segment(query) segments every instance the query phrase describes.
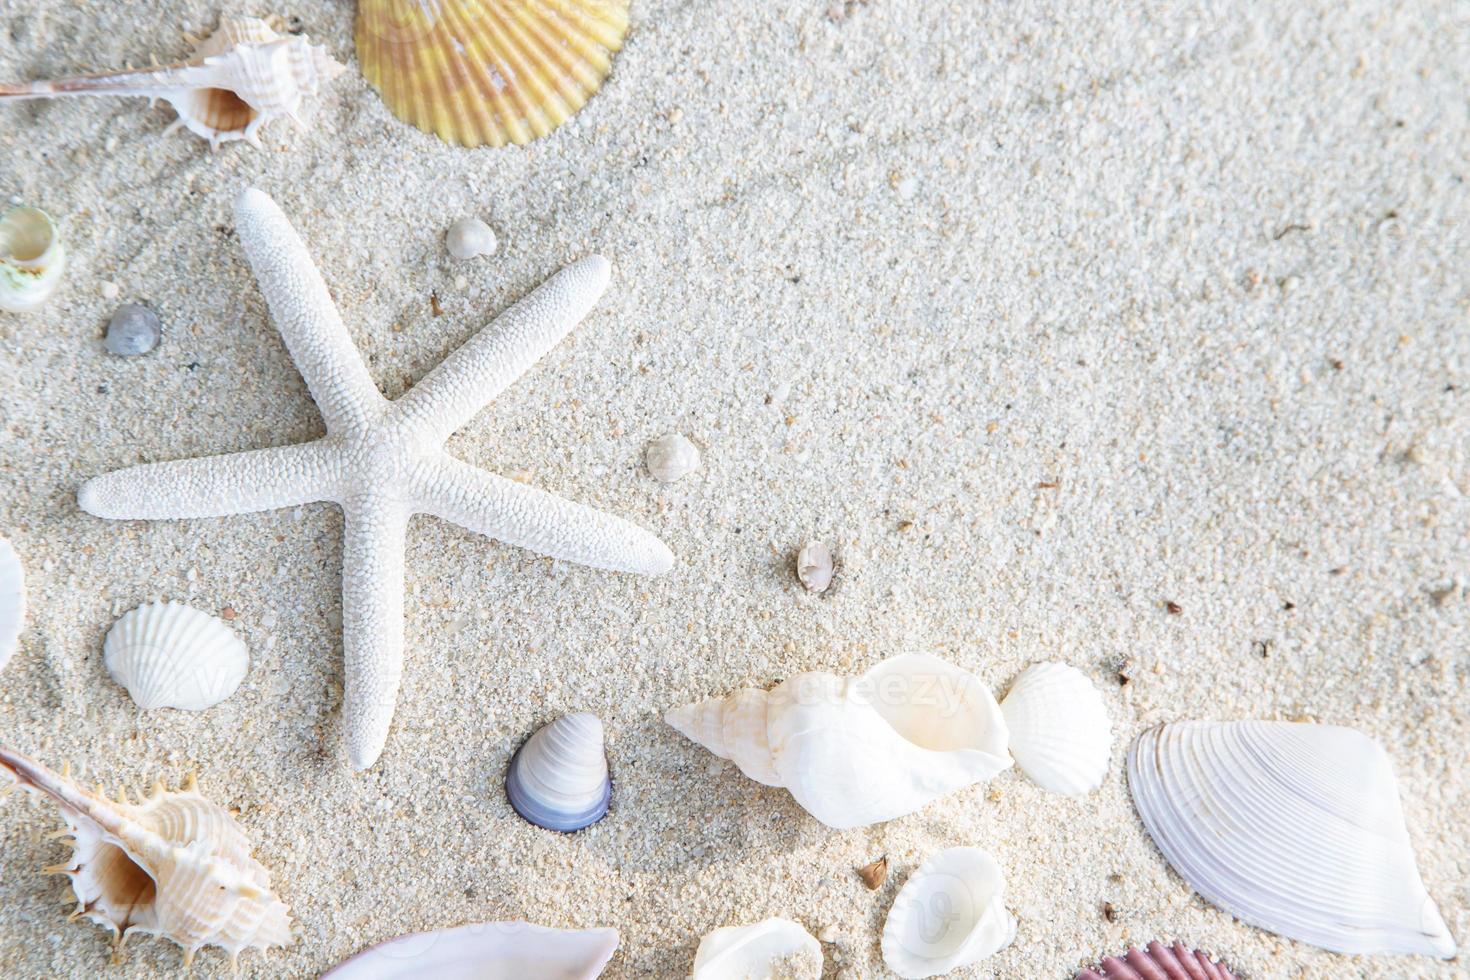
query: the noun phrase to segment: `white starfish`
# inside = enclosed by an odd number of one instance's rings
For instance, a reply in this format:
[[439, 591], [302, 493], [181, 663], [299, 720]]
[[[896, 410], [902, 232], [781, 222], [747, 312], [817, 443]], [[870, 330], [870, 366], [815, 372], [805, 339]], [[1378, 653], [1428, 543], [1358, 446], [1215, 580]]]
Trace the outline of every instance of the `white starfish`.
[[414, 513], [429, 513], [475, 531], [552, 557], [613, 570], [658, 574], [670, 569], [674, 557], [660, 539], [628, 522], [470, 466], [446, 454], [443, 442], [568, 333], [589, 311], [608, 284], [610, 264], [596, 255], [568, 266], [496, 319], [394, 402], [384, 398], [373, 383], [303, 243], [273, 200], [258, 190], [246, 189], [235, 201], [238, 234], [278, 328], [327, 425], [326, 437], [304, 444], [130, 467], [89, 480], [77, 494], [83, 510], [108, 519], [176, 519], [226, 516], [324, 501], [337, 502], [344, 510], [343, 588], [344, 724], [351, 763], [360, 770], [373, 765], [386, 740], [402, 672], [404, 541], [407, 522]]

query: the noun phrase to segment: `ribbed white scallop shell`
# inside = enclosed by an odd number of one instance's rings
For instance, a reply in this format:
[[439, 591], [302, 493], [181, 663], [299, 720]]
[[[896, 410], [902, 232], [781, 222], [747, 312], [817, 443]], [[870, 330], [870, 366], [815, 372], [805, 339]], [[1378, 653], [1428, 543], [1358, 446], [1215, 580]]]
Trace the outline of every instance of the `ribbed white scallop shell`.
[[248, 652], [243, 642], [222, 621], [187, 605], [173, 601], [146, 603], [120, 618], [109, 631], [104, 642], [104, 664], [114, 680], [128, 690], [134, 701], [144, 709], [167, 707], [196, 711], [203, 710], [223, 701], [237, 689], [248, 668]]
[[822, 974], [822, 952], [819, 942], [796, 922], [777, 916], [749, 926], [720, 928], [703, 937], [697, 950], [692, 973], [693, 980], [818, 980]]
[[1099, 691], [1078, 669], [1059, 663], [1043, 663], [1030, 666], [1017, 677], [1001, 706], [1010, 738], [1010, 752], [1023, 772], [1045, 790], [1066, 795], [1082, 795], [1100, 786], [1107, 773], [1111, 735], [1107, 714]]
[[8, 540], [0, 536], [0, 669], [6, 665], [15, 652], [24, 620], [26, 607], [26, 594], [23, 568], [18, 555]]
[[1016, 921], [1004, 906], [1004, 876], [998, 864], [986, 851], [971, 847], [956, 847], [940, 851], [926, 860], [904, 885], [895, 900], [884, 926], [881, 942], [884, 963], [902, 978], [920, 978], [941, 975], [990, 956], [1007, 946], [1015, 937]]
[[1163, 724], [1139, 735], [1128, 755], [1128, 783], [1143, 824], [1173, 868], [1203, 897], [1246, 923], [1333, 951], [1353, 954], [1414, 953], [1450, 958], [1457, 947], [1417, 870], [1388, 756], [1376, 742], [1352, 728], [1268, 721], [1194, 722]]

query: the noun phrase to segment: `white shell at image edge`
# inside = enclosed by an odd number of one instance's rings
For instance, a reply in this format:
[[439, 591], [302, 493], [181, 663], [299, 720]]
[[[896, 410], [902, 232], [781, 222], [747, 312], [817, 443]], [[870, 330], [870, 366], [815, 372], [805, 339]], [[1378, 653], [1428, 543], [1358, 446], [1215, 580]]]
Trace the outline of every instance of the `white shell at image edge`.
[[125, 688], [140, 708], [151, 709], [166, 707], [195, 711], [204, 710], [226, 699], [238, 688], [248, 668], [248, 652], [242, 640], [221, 620], [184, 604], [172, 601], [147, 603], [123, 615], [108, 632], [104, 642], [104, 665], [115, 681]]
[[26, 594], [24, 573], [19, 556], [7, 538], [0, 537], [0, 669], [7, 664], [16, 650], [26, 614]]
[[1325, 949], [1348, 954], [1408, 953], [1449, 958], [1457, 948], [1417, 869], [1389, 757], [1378, 743], [1354, 729], [1326, 725], [1269, 721], [1191, 722], [1164, 724], [1140, 734], [1128, 754], [1128, 782], [1136, 808], [1150, 836], [1174, 870], [1202, 897], [1245, 923]]
[[615, 929], [562, 930], [516, 921], [471, 924], [454, 928], [405, 935], [364, 950], [325, 973], [321, 980], [533, 980], [591, 980], [599, 976], [620, 943]]
[[822, 952], [819, 942], [796, 922], [778, 916], [749, 926], [720, 928], [703, 937], [697, 950], [692, 973], [693, 980], [819, 980], [822, 973]]
[[1073, 796], [1087, 793], [1100, 787], [1108, 770], [1111, 736], [1108, 718], [1101, 694], [1080, 670], [1061, 663], [1042, 663], [1029, 666], [1018, 676], [1001, 705], [1010, 739], [1009, 750], [1023, 772], [1037, 785], [1051, 792]]
[[941, 975], [989, 957], [1009, 945], [1016, 933], [1016, 921], [1004, 905], [1004, 876], [998, 864], [985, 850], [972, 847], [954, 847], [933, 854], [909, 877], [895, 899], [884, 926], [881, 943], [884, 964], [905, 980]]

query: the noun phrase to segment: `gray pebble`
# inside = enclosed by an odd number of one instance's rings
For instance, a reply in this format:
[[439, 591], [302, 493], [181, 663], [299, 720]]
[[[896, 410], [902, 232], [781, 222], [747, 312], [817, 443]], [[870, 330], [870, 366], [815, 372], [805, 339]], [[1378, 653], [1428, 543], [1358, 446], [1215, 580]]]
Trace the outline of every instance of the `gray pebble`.
[[151, 309], [138, 304], [124, 304], [118, 309], [110, 320], [103, 346], [111, 353], [120, 356], [134, 356], [148, 353], [156, 347], [161, 337], [161, 327], [159, 318]]

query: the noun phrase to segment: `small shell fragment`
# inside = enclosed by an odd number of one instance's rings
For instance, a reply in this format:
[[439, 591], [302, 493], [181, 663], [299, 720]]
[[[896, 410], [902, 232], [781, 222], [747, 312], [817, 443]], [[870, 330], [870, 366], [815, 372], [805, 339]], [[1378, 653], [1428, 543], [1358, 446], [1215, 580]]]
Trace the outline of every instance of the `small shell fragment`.
[[119, 307], [110, 320], [104, 342], [107, 351], [117, 356], [135, 356], [148, 353], [156, 347], [161, 337], [160, 318], [148, 307], [138, 304], [128, 303]]
[[645, 464], [648, 471], [653, 477], [663, 483], [673, 483], [695, 471], [700, 466], [700, 453], [693, 443], [681, 434], [666, 434], [650, 442], [645, 451]]
[[18, 555], [8, 540], [0, 536], [0, 668], [4, 667], [14, 654], [25, 617], [26, 603], [26, 593], [23, 568]]
[[855, 870], [857, 874], [869, 890], [875, 890], [881, 887], [886, 879], [888, 871], [888, 860], [886, 855], [874, 861]]
[[693, 966], [693, 980], [749, 980], [754, 977], [772, 980], [818, 980], [822, 972], [822, 952], [819, 942], [796, 922], [782, 918], [771, 918], [749, 926], [716, 929], [701, 939]]
[[498, 247], [497, 237], [488, 224], [478, 218], [466, 217], [457, 221], [448, 229], [445, 239], [446, 248], [452, 257], [462, 261], [494, 254]]
[[827, 590], [832, 582], [835, 570], [834, 560], [831, 551], [821, 542], [809, 541], [799, 551], [796, 562], [796, 573], [799, 581], [808, 592], [821, 593]]
[[34, 207], [13, 207], [0, 216], [0, 310], [17, 313], [30, 312], [41, 306], [53, 293], [59, 284], [66, 264], [66, 252], [52, 219], [44, 212]]

